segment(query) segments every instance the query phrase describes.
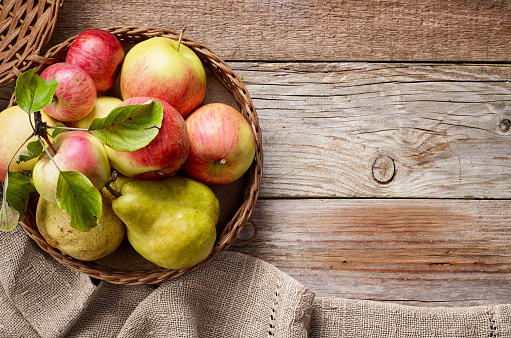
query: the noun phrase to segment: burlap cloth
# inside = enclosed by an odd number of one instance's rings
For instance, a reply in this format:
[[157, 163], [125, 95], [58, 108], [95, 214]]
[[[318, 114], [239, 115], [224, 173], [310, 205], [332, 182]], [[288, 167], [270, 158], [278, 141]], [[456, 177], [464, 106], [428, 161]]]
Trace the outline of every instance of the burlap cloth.
[[19, 227], [13, 233], [0, 233], [1, 249], [0, 337], [244, 337], [511, 337], [511, 305], [503, 305], [457, 308], [424, 308], [350, 299], [315, 297], [313, 292], [273, 266], [261, 260], [239, 253], [227, 251], [199, 270], [158, 286], [128, 286], [114, 285], [104, 282], [95, 283], [87, 276], [69, 269], [38, 249]]

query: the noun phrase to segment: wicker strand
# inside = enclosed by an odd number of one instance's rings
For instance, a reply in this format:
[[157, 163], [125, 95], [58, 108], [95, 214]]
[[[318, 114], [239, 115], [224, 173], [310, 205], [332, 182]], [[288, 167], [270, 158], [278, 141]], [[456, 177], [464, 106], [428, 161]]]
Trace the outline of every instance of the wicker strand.
[[42, 48], [47, 43], [53, 32], [59, 11], [64, 0], [16, 1], [12, 0], [3, 2], [0, 6], [1, 13], [0, 18], [0, 87], [7, 85], [23, 72], [31, 68], [37, 67], [42, 59], [32, 57], [40, 54]]

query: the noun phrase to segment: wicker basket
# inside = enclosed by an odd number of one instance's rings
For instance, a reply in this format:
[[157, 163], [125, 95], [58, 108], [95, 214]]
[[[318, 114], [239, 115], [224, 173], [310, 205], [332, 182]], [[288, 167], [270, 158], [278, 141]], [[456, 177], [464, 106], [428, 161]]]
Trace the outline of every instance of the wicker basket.
[[0, 87], [7, 85], [23, 72], [35, 66], [43, 61], [39, 55], [43, 46], [47, 43], [53, 32], [56, 22], [59, 10], [62, 4], [63, 0], [54, 0], [24, 1], [9, 0], [0, 2]]
[[[249, 219], [257, 199], [262, 176], [262, 152], [261, 133], [256, 112], [246, 88], [238, 76], [231, 70], [229, 66], [207, 47], [183, 36], [182, 43], [194, 50], [204, 64], [215, 76], [229, 92], [239, 106], [242, 113], [251, 125], [256, 137], [256, 152], [254, 164], [245, 175], [244, 180], [247, 184], [242, 187], [240, 205], [223, 228], [219, 229], [216, 243], [210, 255], [199, 264], [190, 268], [181, 270], [170, 270], [156, 267], [148, 270], [139, 270], [135, 271], [106, 267], [95, 262], [88, 262], [77, 260], [63, 254], [58, 250], [48, 245], [44, 239], [39, 233], [35, 221], [35, 205], [29, 207], [25, 220], [20, 223], [25, 232], [36, 242], [39, 247], [59, 261], [72, 268], [95, 278], [117, 284], [135, 285], [140, 284], [154, 284], [180, 276], [201, 266], [208, 262], [217, 255], [228, 248], [235, 241], [244, 225]], [[116, 35], [123, 44], [128, 44], [140, 41], [156, 36], [163, 36], [178, 39], [179, 34], [171, 31], [158, 29], [135, 27], [115, 27], [105, 29]], [[49, 49], [44, 58], [44, 63], [39, 67], [39, 71], [50, 64], [63, 60], [67, 51], [75, 37], [71, 38]]]

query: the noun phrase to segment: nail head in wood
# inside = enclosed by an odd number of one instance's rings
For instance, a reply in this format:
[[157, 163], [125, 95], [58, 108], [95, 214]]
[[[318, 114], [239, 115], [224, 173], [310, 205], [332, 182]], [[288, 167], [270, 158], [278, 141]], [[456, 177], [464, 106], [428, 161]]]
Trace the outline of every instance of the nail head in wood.
[[393, 159], [386, 155], [382, 155], [377, 158], [374, 163], [372, 168], [373, 176], [378, 183], [389, 183], [394, 177], [395, 172], [395, 168]]

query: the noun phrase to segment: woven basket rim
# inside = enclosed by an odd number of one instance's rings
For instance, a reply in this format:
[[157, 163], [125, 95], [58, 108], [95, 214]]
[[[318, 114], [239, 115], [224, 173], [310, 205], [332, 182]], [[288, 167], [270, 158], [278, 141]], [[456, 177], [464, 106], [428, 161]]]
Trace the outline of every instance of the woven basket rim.
[[[249, 219], [256, 203], [262, 178], [262, 165], [263, 159], [261, 131], [256, 111], [248, 92], [240, 78], [219, 56], [206, 46], [183, 35], [181, 42], [189, 47], [197, 54], [203, 63], [232, 95], [240, 107], [240, 111], [250, 124], [254, 132], [256, 143], [255, 160], [246, 174], [247, 182], [244, 192], [244, 200], [235, 214], [218, 235], [215, 245], [210, 255], [200, 263], [187, 269], [175, 270], [156, 268], [149, 270], [122, 270], [106, 267], [93, 262], [81, 261], [70, 257], [49, 245], [38, 231], [35, 221], [35, 211], [31, 209], [27, 211], [25, 220], [19, 222], [25, 232], [41, 249], [49, 254], [58, 261], [77, 271], [81, 272], [91, 277], [115, 284], [133, 285], [146, 284], [155, 284], [181, 276], [202, 266], [212, 260], [215, 256], [228, 249], [238, 236], [244, 225]], [[164, 36], [178, 40], [179, 34], [170, 30], [132, 26], [117, 26], [104, 29], [116, 35], [122, 43], [141, 41], [154, 36]], [[63, 42], [50, 48], [42, 58], [43, 62], [37, 68], [39, 72], [45, 67], [62, 59], [71, 43], [76, 38], [76, 34]], [[16, 99], [12, 97], [11, 104]]]
[[53, 33], [59, 12], [64, 0], [44, 0], [34, 1], [16, 0], [4, 2], [0, 5], [1, 12], [0, 17], [0, 27], [2, 27], [0, 45], [0, 88], [10, 83], [23, 72], [41, 63], [40, 54], [42, 48], [47, 44]]

